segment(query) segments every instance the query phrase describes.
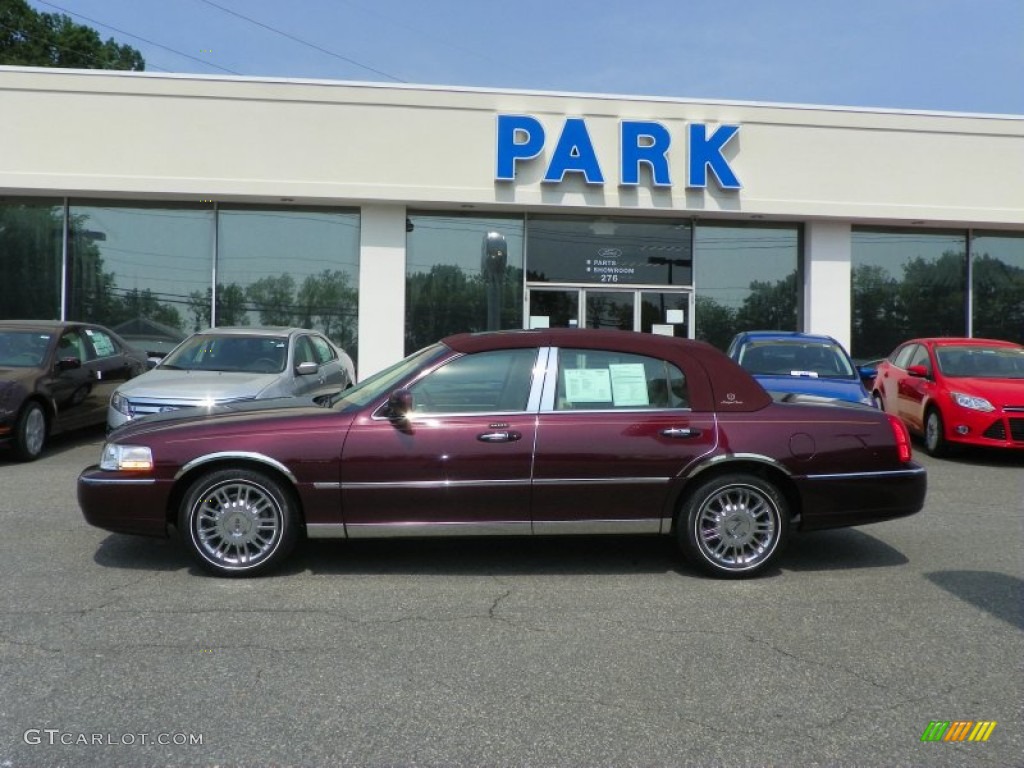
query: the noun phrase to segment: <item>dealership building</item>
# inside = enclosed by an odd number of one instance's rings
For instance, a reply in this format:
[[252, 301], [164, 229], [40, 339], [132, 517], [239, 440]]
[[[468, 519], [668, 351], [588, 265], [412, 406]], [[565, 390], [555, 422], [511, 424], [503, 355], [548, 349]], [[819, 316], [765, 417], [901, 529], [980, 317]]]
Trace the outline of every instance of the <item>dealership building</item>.
[[766, 327], [831, 334], [860, 359], [880, 357], [911, 335], [968, 335], [1024, 340], [1024, 116], [950, 113], [449, 87], [0, 67], [0, 317], [84, 319], [123, 329], [146, 327], [173, 337], [210, 325], [302, 325], [319, 328], [353, 352], [362, 378], [449, 332], [563, 326], [618, 328], [704, 339], [721, 347], [738, 331]]

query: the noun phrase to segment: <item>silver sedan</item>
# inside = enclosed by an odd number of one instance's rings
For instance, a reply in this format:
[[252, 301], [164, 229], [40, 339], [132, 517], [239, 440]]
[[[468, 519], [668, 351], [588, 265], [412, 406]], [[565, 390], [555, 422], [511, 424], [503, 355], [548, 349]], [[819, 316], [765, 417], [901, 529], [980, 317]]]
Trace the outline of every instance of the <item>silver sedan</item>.
[[138, 417], [186, 408], [293, 396], [310, 397], [336, 393], [355, 384], [355, 372], [351, 357], [321, 333], [301, 328], [245, 328], [214, 328], [195, 333], [182, 342], [153, 369], [121, 385], [112, 395], [108, 409], [107, 426], [109, 431]]

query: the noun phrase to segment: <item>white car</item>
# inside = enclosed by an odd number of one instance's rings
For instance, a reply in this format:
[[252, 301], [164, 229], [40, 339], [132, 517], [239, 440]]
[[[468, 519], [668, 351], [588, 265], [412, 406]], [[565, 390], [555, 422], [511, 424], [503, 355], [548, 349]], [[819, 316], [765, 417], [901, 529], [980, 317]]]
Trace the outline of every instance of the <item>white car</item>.
[[180, 344], [153, 369], [123, 384], [113, 393], [108, 407], [107, 428], [111, 430], [142, 416], [198, 406], [210, 407], [224, 404], [293, 396], [312, 397], [337, 393], [355, 384], [355, 370], [351, 358], [323, 334], [303, 328], [238, 327], [234, 328], [213, 328], [193, 334]]

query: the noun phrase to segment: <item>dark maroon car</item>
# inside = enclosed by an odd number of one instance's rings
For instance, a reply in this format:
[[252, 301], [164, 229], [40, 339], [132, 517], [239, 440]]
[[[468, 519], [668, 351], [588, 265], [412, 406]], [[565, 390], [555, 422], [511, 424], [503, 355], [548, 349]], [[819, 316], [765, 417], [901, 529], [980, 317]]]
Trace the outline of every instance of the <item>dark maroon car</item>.
[[862, 405], [774, 401], [748, 373], [716, 349], [700, 342], [619, 331], [549, 329], [452, 336], [415, 354], [322, 405], [228, 405], [187, 418], [151, 416], [118, 430], [104, 447], [101, 463], [81, 472], [78, 499], [89, 523], [116, 532], [162, 536], [175, 527], [200, 564], [221, 575], [261, 574], [282, 562], [298, 538], [519, 534], [661, 534], [675, 536], [690, 561], [719, 576], [751, 576], [777, 561], [791, 529], [809, 530], [863, 524], [912, 514], [923, 508], [926, 471], [911, 460], [908, 433], [898, 419]]

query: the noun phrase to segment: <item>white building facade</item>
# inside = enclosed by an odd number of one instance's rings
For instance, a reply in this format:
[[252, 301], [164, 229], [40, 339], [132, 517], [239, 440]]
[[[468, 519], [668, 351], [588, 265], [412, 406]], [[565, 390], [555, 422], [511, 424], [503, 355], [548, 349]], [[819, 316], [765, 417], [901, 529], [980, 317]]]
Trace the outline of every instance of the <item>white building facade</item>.
[[448, 332], [567, 324], [612, 327], [703, 338], [721, 347], [739, 330], [778, 328], [831, 334], [860, 358], [880, 357], [910, 335], [976, 335], [1023, 340], [1024, 310], [1024, 116], [937, 113], [436, 87], [0, 67], [0, 316], [87, 319], [116, 327], [144, 318], [183, 334], [210, 324], [302, 324], [321, 328], [356, 353], [361, 378]]

